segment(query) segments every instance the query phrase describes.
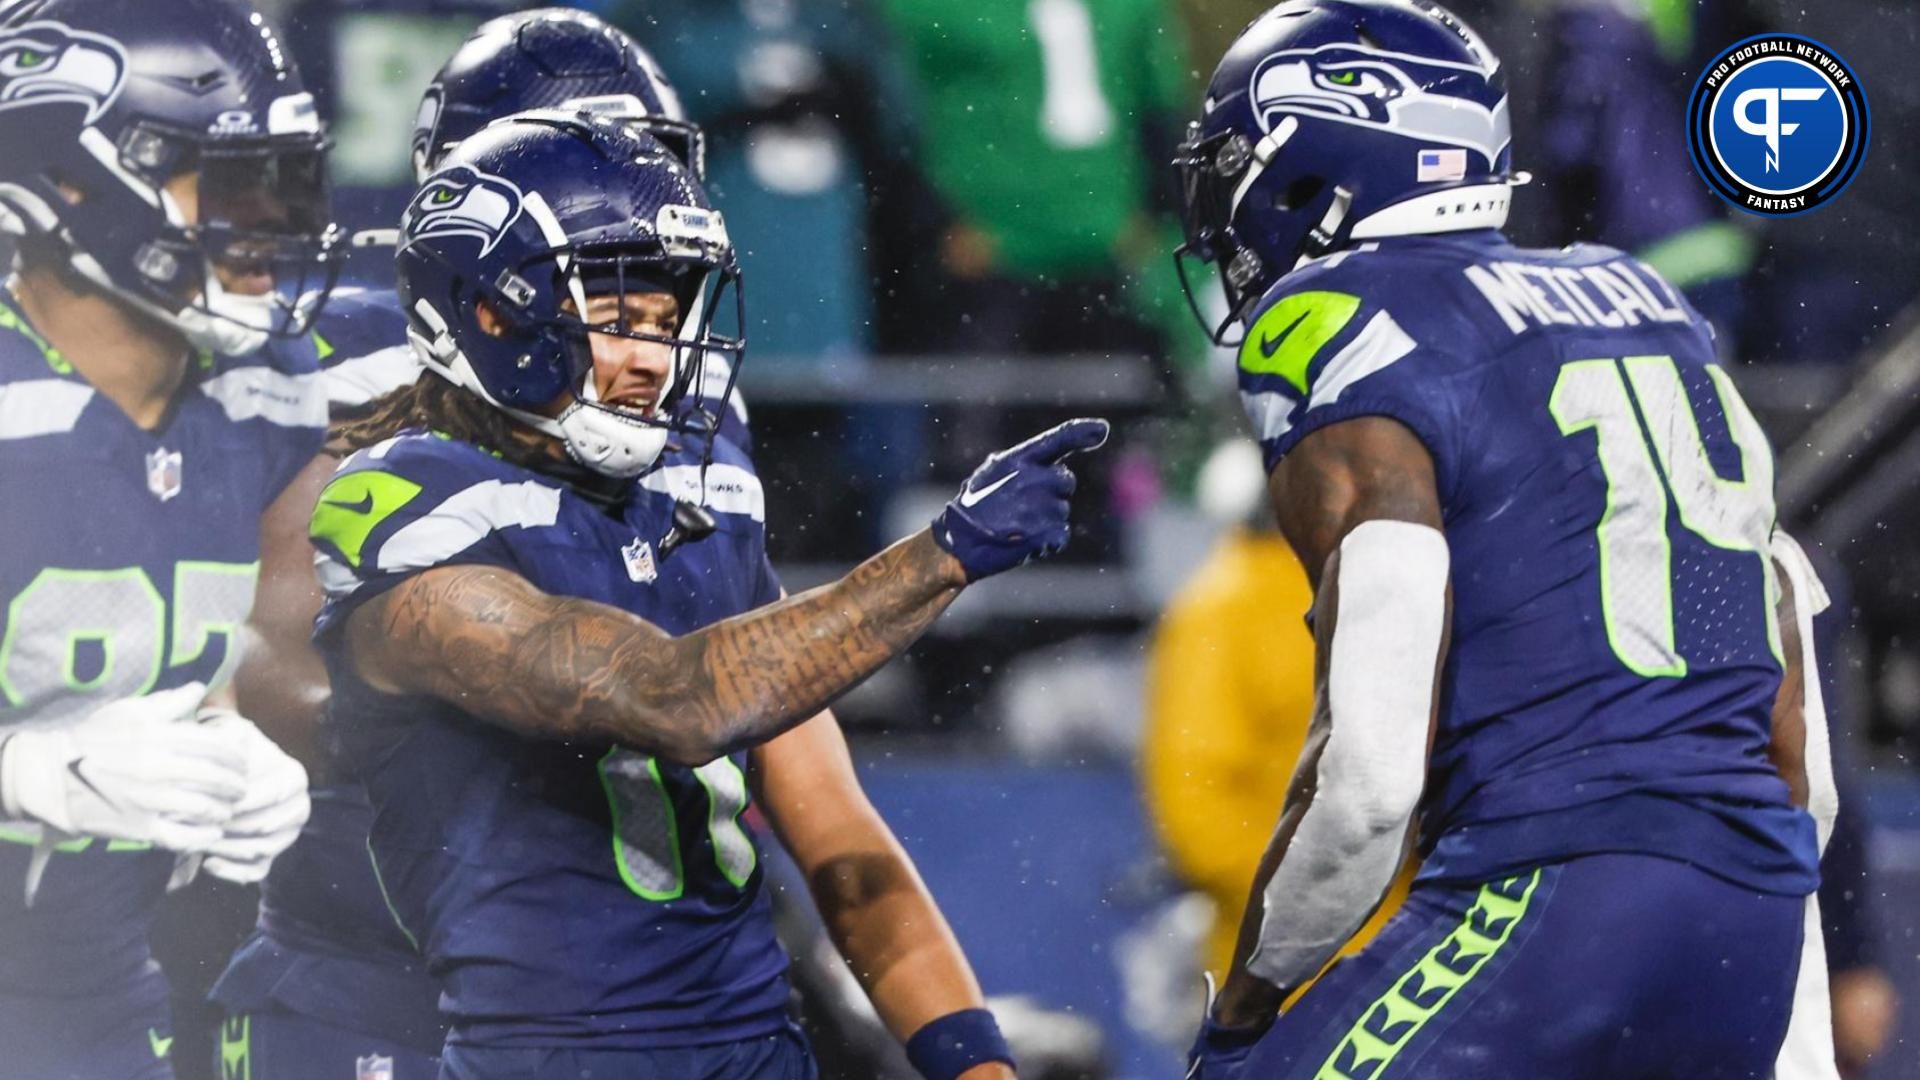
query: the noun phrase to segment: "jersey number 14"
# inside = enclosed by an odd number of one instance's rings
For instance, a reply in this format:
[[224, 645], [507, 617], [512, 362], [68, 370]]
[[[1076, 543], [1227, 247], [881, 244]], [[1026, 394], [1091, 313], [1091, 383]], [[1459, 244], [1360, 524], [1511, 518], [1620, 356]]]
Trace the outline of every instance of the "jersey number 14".
[[1645, 677], [1682, 677], [1689, 667], [1676, 648], [1673, 608], [1674, 576], [1668, 528], [1670, 505], [1686, 529], [1717, 549], [1754, 554], [1761, 562], [1765, 591], [1762, 619], [1775, 660], [1782, 654], [1773, 609], [1779, 590], [1769, 548], [1775, 516], [1773, 497], [1774, 461], [1761, 429], [1725, 373], [1717, 365], [1706, 368], [1742, 462], [1740, 481], [1724, 479], [1715, 471], [1676, 364], [1670, 355], [1572, 361], [1561, 368], [1548, 406], [1564, 437], [1593, 429], [1607, 486], [1605, 509], [1598, 527], [1602, 608], [1611, 647], [1624, 666]]

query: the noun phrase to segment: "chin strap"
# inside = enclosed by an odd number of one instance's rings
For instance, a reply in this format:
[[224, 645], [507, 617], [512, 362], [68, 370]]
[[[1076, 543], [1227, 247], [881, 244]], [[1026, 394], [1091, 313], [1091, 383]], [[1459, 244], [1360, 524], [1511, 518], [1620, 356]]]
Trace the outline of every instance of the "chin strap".
[[210, 267], [206, 275], [205, 295], [201, 307], [189, 306], [174, 314], [171, 320], [194, 346], [222, 355], [245, 356], [266, 345], [279, 311], [278, 299], [271, 294], [247, 295], [229, 292], [220, 283]]
[[541, 421], [540, 429], [559, 436], [575, 461], [601, 474], [621, 479], [636, 478], [652, 467], [665, 447], [668, 433], [664, 427], [624, 416], [613, 410], [577, 400], [565, 409], [556, 421], [515, 410], [507, 411], [524, 422]]

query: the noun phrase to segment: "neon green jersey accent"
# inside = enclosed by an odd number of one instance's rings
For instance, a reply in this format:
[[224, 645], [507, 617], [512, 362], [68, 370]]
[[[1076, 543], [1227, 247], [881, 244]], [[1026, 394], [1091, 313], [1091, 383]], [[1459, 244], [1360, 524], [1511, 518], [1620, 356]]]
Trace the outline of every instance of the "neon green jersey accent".
[[1445, 1007], [1509, 941], [1527, 913], [1542, 872], [1538, 870], [1484, 886], [1456, 928], [1427, 952], [1361, 1015], [1316, 1071], [1314, 1080], [1371, 1080], [1380, 1077], [1427, 1023]]
[[250, 1065], [250, 1016], [242, 1015], [226, 1019], [222, 1025], [220, 1048], [220, 1075], [217, 1080], [253, 1080]]
[[[649, 901], [667, 901], [681, 898], [685, 889], [685, 870], [678, 837], [678, 815], [661, 775], [657, 759], [631, 754], [615, 746], [598, 762], [598, 770], [608, 802], [612, 829], [612, 848], [617, 870], [630, 891]], [[622, 805], [632, 806], [640, 799], [656, 800], [660, 816], [649, 819], [652, 826], [643, 836], [635, 826], [628, 826]]]
[[395, 926], [405, 938], [416, 953], [421, 951], [420, 944], [416, 936], [404, 923], [398, 911], [394, 906], [372, 847], [371, 837], [366, 844], [370, 867], [373, 872], [377, 888]]
[[310, 535], [315, 540], [326, 540], [339, 550], [350, 566], [358, 567], [366, 539], [381, 522], [420, 494], [421, 485], [392, 474], [374, 471], [361, 471], [338, 476], [321, 493], [311, 518]]
[[[95, 838], [91, 837], [77, 837], [55, 843], [52, 850], [58, 853], [76, 853], [84, 851], [91, 847]], [[0, 842], [32, 846], [42, 843], [42, 839], [33, 835], [12, 830], [0, 829]], [[110, 848], [109, 850], [122, 850]]]
[[147, 1033], [151, 1050], [156, 1059], [166, 1059], [174, 1042], [174, 1036], [161, 1036], [157, 1029], [149, 1028]]
[[335, 347], [316, 330], [311, 332], [311, 338], [316, 348], [317, 358], [320, 362], [324, 362], [336, 352]]
[[41, 354], [52, 370], [59, 374], [70, 374], [74, 372], [70, 362], [43, 337], [10, 309], [0, 304], [0, 329], [12, 330], [27, 338]]
[[1309, 391], [1309, 367], [1321, 350], [1350, 322], [1360, 306], [1359, 296], [1329, 291], [1305, 291], [1286, 296], [1264, 312], [1249, 331], [1240, 349], [1239, 366], [1249, 373], [1275, 375], [1285, 379], [1304, 395]]

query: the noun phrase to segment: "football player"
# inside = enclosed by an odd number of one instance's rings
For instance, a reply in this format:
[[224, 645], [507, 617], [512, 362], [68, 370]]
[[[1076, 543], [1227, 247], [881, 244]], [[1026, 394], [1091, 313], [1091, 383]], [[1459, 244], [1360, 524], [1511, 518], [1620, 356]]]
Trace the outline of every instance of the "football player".
[[[542, 8], [493, 18], [475, 30], [437, 73], [419, 103], [410, 147], [417, 180], [423, 180], [448, 150], [490, 122], [524, 110], [553, 107], [584, 110], [622, 120], [654, 135], [703, 178], [706, 139], [698, 126], [687, 120], [678, 95], [652, 56], [627, 34], [590, 13], [568, 8]], [[319, 324], [321, 362], [335, 415], [363, 412], [376, 399], [413, 381], [421, 369], [404, 342], [404, 319], [390, 290], [340, 289]], [[716, 422], [722, 434], [741, 448], [752, 451], [744, 404], [736, 390]], [[709, 403], [721, 402], [733, 372], [717, 355], [704, 373], [710, 384], [703, 396]]]
[[[295, 530], [271, 539], [247, 657], [235, 681], [243, 704], [283, 746], [294, 747], [313, 775], [312, 816], [302, 835], [265, 880], [257, 930], [235, 955], [212, 994], [227, 1015], [216, 1052], [215, 1074], [223, 1080], [329, 1078], [385, 1070], [396, 1080], [433, 1077], [445, 1035], [436, 986], [388, 911], [368, 862], [367, 837], [372, 814], [361, 785], [334, 762], [321, 722], [328, 695], [326, 672], [309, 639], [321, 602], [303, 513]], [[702, 133], [684, 119], [677, 97], [651, 57], [623, 32], [584, 12], [549, 8], [503, 16], [481, 25], [443, 66], [424, 95], [412, 144], [416, 170], [422, 180], [448, 150], [496, 118], [537, 106], [583, 107], [652, 133], [691, 166], [701, 161]], [[406, 319], [392, 290], [336, 289], [314, 331], [333, 421], [363, 419], [385, 396], [411, 385], [423, 370], [406, 340]], [[715, 355], [703, 369], [709, 390], [686, 399], [705, 410], [696, 418], [741, 449], [750, 449], [744, 405], [722, 357]], [[309, 509], [338, 461], [324, 454], [299, 479]]]
[[[441, 1064], [448, 1077], [800, 1077], [813, 1070], [804, 1042], [785, 1017], [785, 959], [773, 937], [756, 844], [739, 822], [753, 792], [807, 876], [841, 949], [923, 1074], [943, 1080], [1010, 1075], [1007, 1053], [963, 956], [899, 846], [858, 790], [839, 731], [819, 710], [909, 644], [968, 583], [1058, 549], [1067, 539], [1068, 455], [1104, 441], [1104, 421], [1072, 421], [988, 460], [933, 525], [825, 587], [784, 600], [764, 554], [763, 497], [749, 460], [725, 441], [669, 446], [706, 353], [739, 351], [738, 272], [729, 238], [690, 171], [653, 139], [607, 118], [548, 112], [497, 123], [459, 144], [417, 193], [403, 221], [398, 278], [413, 341], [432, 374], [342, 437], [358, 448], [320, 497], [311, 529], [328, 598], [316, 632], [333, 678], [333, 707], [347, 755], [375, 805], [371, 850], [395, 914], [425, 955], [453, 1023]], [[711, 514], [712, 534], [688, 543], [697, 507]]]
[[[1500, 62], [1462, 21], [1428, 0], [1297, 0], [1275, 6], [1244, 31], [1221, 60], [1181, 156], [1189, 253], [1216, 264], [1227, 304], [1215, 340], [1239, 326], [1240, 389], [1270, 470], [1270, 492], [1281, 526], [1316, 584], [1317, 724], [1252, 894], [1234, 965], [1193, 1055], [1198, 1077], [1768, 1076], [1787, 1029], [1818, 855], [1804, 752], [1819, 753], [1795, 613], [1819, 600], [1805, 575], [1786, 590], [1774, 554], [1795, 561], [1774, 520], [1772, 452], [1716, 355], [1706, 322], [1646, 265], [1609, 248], [1517, 249], [1500, 232], [1515, 185]], [[1280, 1000], [1319, 971], [1389, 887], [1417, 811], [1423, 867], [1402, 911], [1360, 955], [1340, 963], [1276, 1020]]]
[[0, 297], [0, 491], [13, 509], [0, 559], [0, 881], [0, 1039], [8, 1076], [169, 1078], [172, 1031], [165, 980], [151, 957], [147, 929], [163, 892], [201, 869], [236, 882], [258, 881], [307, 816], [306, 774], [234, 710], [228, 684], [255, 589], [263, 515], [301, 514], [276, 498], [318, 448], [326, 418], [307, 327], [337, 265], [338, 237], [328, 218], [323, 129], [274, 26], [233, 0], [38, 0], [8, 5], [0, 31], [0, 219], [17, 244], [16, 268]]

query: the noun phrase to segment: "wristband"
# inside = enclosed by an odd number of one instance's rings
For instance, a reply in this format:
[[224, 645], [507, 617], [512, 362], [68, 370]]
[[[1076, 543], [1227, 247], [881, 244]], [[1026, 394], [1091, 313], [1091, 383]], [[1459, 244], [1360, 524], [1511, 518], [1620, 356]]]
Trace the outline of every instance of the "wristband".
[[973, 1067], [990, 1062], [1001, 1062], [1011, 1066], [1015, 1064], [1010, 1049], [991, 1012], [982, 1007], [953, 1012], [927, 1023], [907, 1041], [906, 1050], [910, 1062], [925, 1080], [953, 1080]]

